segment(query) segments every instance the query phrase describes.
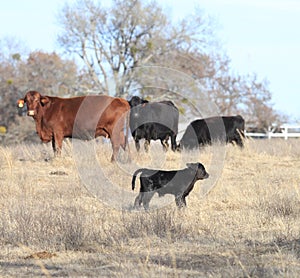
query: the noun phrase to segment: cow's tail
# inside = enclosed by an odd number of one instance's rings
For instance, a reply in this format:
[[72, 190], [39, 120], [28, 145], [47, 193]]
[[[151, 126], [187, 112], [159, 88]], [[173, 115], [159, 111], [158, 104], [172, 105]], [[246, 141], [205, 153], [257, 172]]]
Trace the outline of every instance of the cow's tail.
[[144, 169], [142, 168], [137, 170], [136, 170], [133, 175], [132, 180], [132, 190], [136, 189], [135, 188], [135, 184], [136, 178], [138, 174], [143, 172]]
[[130, 163], [131, 159], [131, 156], [129, 142], [129, 131], [130, 127], [129, 123], [130, 119], [130, 108], [127, 112], [127, 114], [125, 118], [125, 136], [124, 151], [126, 151], [126, 146], [128, 150], [128, 160]]
[[127, 145], [129, 150], [129, 145], [128, 141], [129, 137], [129, 122], [130, 114], [130, 110], [129, 110], [125, 113], [127, 114], [125, 120], [125, 136], [124, 151], [126, 148]]

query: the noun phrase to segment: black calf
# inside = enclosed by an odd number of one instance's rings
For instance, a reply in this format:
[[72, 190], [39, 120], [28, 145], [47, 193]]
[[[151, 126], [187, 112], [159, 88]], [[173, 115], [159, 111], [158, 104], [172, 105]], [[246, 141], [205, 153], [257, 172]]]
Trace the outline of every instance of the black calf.
[[136, 198], [134, 204], [135, 209], [143, 203], [144, 208], [147, 209], [149, 208], [149, 203], [154, 194], [157, 192], [160, 198], [166, 194], [173, 194], [175, 197], [176, 206], [180, 208], [186, 205], [186, 198], [192, 190], [196, 181], [205, 179], [209, 177], [209, 175], [206, 171], [204, 167], [201, 163], [187, 163], [187, 168], [180, 170], [166, 171], [160, 170], [146, 169], [144, 168], [136, 170], [133, 175], [132, 182], [132, 191], [135, 187], [136, 176], [141, 172], [140, 179], [140, 193]]

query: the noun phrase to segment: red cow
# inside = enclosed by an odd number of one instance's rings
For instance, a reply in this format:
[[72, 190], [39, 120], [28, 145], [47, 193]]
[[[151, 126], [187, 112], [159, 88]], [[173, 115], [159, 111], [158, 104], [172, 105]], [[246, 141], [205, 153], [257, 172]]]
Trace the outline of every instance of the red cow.
[[[43, 143], [46, 143], [51, 141], [54, 153], [59, 155], [61, 151], [63, 139], [69, 137], [87, 140], [101, 136], [110, 138], [113, 150], [111, 161], [114, 161], [117, 157], [120, 146], [125, 150], [126, 145], [128, 142], [128, 129], [129, 127], [128, 118], [130, 107], [128, 103], [125, 99], [109, 97], [104, 95], [90, 96], [85, 96], [69, 98], [61, 98], [57, 97], [43, 96], [38, 91], [28, 91], [24, 98], [18, 100], [18, 105], [21, 109], [26, 102], [27, 108], [27, 115], [32, 116], [35, 121], [37, 132]], [[126, 136], [124, 136], [124, 129], [126, 121]]]

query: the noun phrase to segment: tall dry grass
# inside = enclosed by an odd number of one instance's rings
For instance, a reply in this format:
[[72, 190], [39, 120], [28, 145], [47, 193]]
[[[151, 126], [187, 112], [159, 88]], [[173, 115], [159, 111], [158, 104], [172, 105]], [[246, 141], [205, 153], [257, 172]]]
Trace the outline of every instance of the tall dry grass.
[[[0, 148], [0, 210], [0, 276], [43, 276], [154, 277], [168, 276], [185, 277], [297, 277], [300, 272], [300, 199], [299, 195], [300, 175], [300, 151], [299, 140], [248, 140], [243, 150], [230, 145], [225, 146], [217, 145], [208, 147], [198, 152], [164, 153], [159, 144], [153, 144], [150, 153], [137, 153], [131, 145], [132, 161], [128, 162], [127, 153], [121, 152], [119, 162], [114, 164], [110, 163], [111, 149], [108, 143], [85, 142], [81, 145], [74, 145], [70, 142], [65, 142], [62, 157], [54, 159], [49, 145], [19, 145], [15, 147]], [[143, 167], [170, 169], [181, 169], [189, 161], [199, 161], [204, 164], [213, 182], [199, 181], [187, 199], [187, 209], [177, 210], [173, 197], [155, 198], [150, 203], [151, 210], [147, 212], [132, 210], [132, 204], [139, 191], [131, 192], [131, 175], [136, 168]], [[48, 257], [39, 255], [42, 250]]]

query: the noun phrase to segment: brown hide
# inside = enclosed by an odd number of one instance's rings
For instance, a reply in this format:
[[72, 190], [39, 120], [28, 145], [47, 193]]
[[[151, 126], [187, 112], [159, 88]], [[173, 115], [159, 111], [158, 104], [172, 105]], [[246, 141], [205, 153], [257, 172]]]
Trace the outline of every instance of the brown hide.
[[[62, 142], [64, 138], [69, 137], [87, 140], [102, 136], [110, 138], [113, 150], [112, 161], [116, 159], [120, 146], [125, 149], [127, 143], [128, 123], [128, 112], [130, 109], [128, 102], [124, 99], [101, 95], [93, 96], [86, 96], [70, 98], [62, 98], [46, 96], [42, 96], [38, 91], [28, 91], [23, 99], [27, 106], [28, 116], [32, 116], [35, 120], [37, 132], [43, 142], [52, 142], [53, 149], [56, 154], [60, 154], [62, 146]], [[124, 131], [125, 122], [127, 122], [126, 129], [126, 137]]]

